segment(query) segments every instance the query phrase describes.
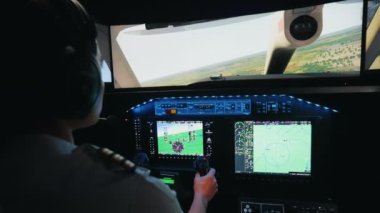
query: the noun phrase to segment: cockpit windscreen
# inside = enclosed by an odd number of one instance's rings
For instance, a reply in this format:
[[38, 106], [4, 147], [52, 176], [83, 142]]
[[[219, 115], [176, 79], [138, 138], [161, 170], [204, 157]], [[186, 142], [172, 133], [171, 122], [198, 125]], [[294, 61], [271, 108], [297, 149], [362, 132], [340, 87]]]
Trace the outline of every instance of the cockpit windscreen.
[[350, 0], [268, 13], [241, 16], [222, 19], [179, 23], [120, 25], [111, 25], [111, 43], [114, 84], [114, 88], [132, 88], [170, 86], [178, 86], [221, 79], [250, 79], [255, 76], [274, 77], [268, 74], [279, 74], [283, 77], [295, 75], [309, 76], [336, 74], [336, 75], [359, 74], [361, 62], [361, 54], [363, 1]]

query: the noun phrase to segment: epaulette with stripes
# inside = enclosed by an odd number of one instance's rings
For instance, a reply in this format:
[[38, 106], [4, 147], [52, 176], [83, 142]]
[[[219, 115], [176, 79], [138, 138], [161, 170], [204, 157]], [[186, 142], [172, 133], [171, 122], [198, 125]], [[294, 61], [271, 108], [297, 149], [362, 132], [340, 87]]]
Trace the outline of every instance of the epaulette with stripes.
[[[97, 162], [102, 163], [105, 167], [106, 169], [116, 171], [123, 171], [128, 173], [132, 173], [137, 171], [138, 169], [138, 173], [141, 173], [141, 168], [137, 168], [137, 166], [131, 161], [125, 158], [121, 155], [107, 148], [103, 147], [99, 147], [94, 145], [89, 144], [85, 144], [80, 146], [73, 152], [75, 152], [80, 151], [86, 154], [92, 159]], [[146, 173], [147, 171], [143, 172]]]

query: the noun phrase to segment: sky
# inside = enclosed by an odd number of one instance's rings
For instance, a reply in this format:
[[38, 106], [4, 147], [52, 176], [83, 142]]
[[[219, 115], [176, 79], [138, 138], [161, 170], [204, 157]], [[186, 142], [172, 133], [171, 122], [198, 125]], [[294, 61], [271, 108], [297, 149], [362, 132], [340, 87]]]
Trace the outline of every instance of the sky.
[[165, 128], [169, 135], [171, 134], [175, 134], [180, 133], [187, 132], [190, 130], [202, 130], [203, 128], [203, 123], [200, 121], [190, 121], [181, 123], [181, 121], [177, 121], [180, 123], [169, 122], [163, 121], [157, 121], [157, 136], [160, 137], [160, 136], [164, 136]]
[[[117, 37], [117, 41], [137, 78], [141, 82], [152, 80], [164, 76], [175, 74], [226, 61], [266, 51], [272, 42], [272, 34], [275, 24], [275, 18], [274, 13], [268, 13], [268, 15], [254, 15], [238, 17], [181, 27], [149, 30], [149, 31], [144, 30], [144, 25], [139, 25], [122, 30]], [[362, 23], [362, 1], [352, 1], [352, 3], [332, 3], [324, 5], [323, 12], [323, 25], [322, 36], [327, 34], [363, 24]]]

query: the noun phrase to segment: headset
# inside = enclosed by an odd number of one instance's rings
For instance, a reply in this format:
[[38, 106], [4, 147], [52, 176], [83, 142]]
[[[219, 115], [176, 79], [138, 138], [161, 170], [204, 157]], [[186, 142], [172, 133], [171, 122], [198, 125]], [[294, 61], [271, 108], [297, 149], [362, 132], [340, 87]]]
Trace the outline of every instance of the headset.
[[[41, 60], [34, 56], [28, 62], [35, 65], [30, 66], [37, 70], [42, 63], [42, 68], [38, 70], [41, 80], [35, 77], [37, 83], [28, 86], [38, 89], [32, 90], [31, 95], [37, 102], [32, 109], [42, 116], [49, 117], [69, 119], [76, 118], [83, 118], [90, 112], [100, 95], [103, 88], [100, 70], [98, 48], [96, 41], [96, 30], [95, 25], [86, 11], [80, 3], [76, 0], [53, 0], [47, 1], [46, 5], [41, 6], [39, 1], [28, 1], [27, 9], [32, 11], [29, 17], [33, 19], [37, 17], [35, 22], [42, 20], [43, 24], [36, 24], [36, 30], [29, 26], [29, 30], [42, 31], [40, 32], [30, 32], [37, 42], [40, 42], [40, 46], [32, 44], [26, 44], [29, 48], [33, 49], [38, 53]], [[27, 53], [32, 56], [33, 52], [30, 51]], [[28, 85], [28, 81], [24, 84]]]

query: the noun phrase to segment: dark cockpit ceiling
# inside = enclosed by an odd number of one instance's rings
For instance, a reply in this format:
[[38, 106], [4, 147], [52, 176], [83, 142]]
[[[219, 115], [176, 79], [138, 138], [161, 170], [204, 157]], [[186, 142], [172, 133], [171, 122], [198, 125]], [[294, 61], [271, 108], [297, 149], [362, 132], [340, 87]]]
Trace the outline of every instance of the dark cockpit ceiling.
[[233, 0], [213, 1], [203, 1], [185, 0], [177, 1], [161, 0], [157, 1], [153, 0], [128, 1], [114, 0], [79, 0], [100, 23], [107, 25], [117, 24], [140, 23], [178, 22], [182, 22], [209, 19], [214, 19], [265, 12], [316, 5], [331, 2], [338, 2], [335, 0], [286, 0], [280, 1], [276, 0], [254, 1]]

